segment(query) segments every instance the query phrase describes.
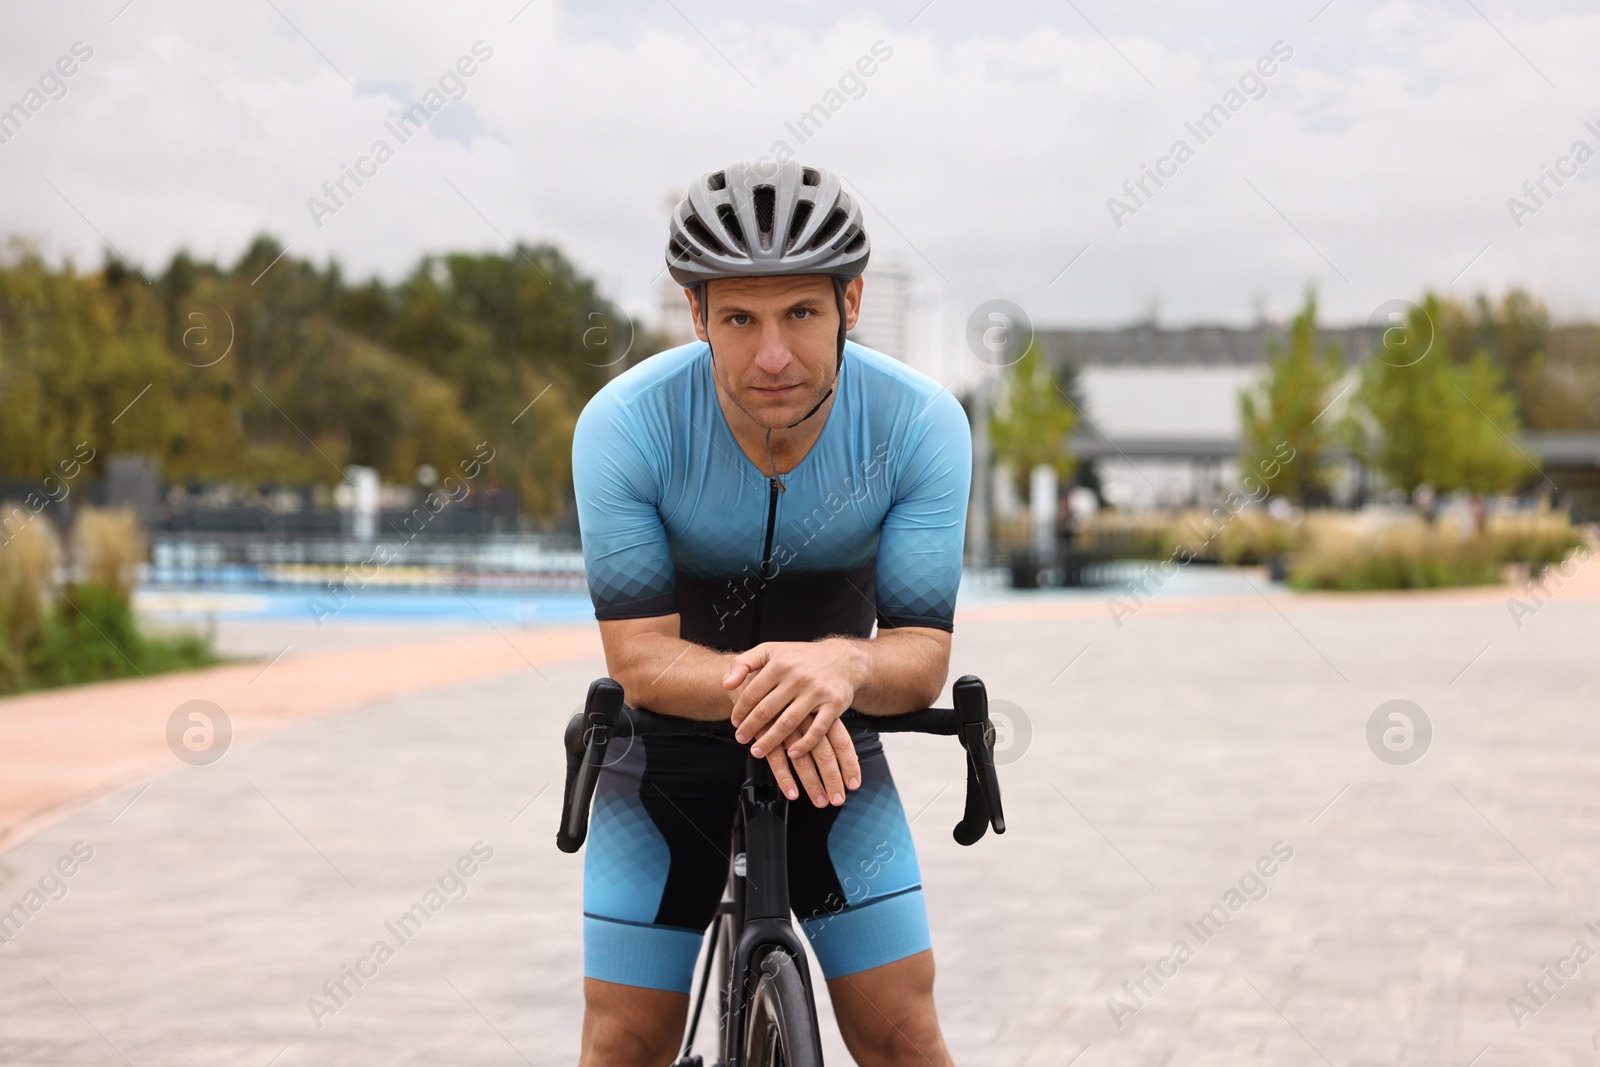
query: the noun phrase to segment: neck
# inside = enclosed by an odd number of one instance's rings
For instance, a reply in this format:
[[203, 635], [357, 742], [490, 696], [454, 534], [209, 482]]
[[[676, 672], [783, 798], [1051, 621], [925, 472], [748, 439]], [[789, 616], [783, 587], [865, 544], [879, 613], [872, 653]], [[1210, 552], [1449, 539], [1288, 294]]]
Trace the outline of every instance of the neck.
[[[728, 395], [721, 382], [713, 374], [719, 403], [731, 431], [748, 458], [769, 477], [775, 473], [782, 474], [791, 470], [805, 457], [820, 435], [838, 396], [838, 381], [833, 382], [833, 390], [811, 416], [795, 426], [775, 425], [770, 427], [759, 422], [747, 413]], [[768, 455], [769, 442], [771, 453], [770, 461]]]

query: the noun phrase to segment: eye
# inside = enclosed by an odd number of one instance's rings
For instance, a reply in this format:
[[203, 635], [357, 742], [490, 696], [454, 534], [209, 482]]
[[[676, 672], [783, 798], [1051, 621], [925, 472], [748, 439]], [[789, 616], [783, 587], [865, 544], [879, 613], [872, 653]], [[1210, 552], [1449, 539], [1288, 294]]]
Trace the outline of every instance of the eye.
[[750, 320], [750, 316], [742, 313], [737, 313], [729, 317], [729, 323], [735, 326], [743, 326], [749, 324]]
[[799, 319], [805, 319], [810, 317], [814, 317], [816, 313], [814, 309], [806, 308], [795, 308], [792, 314]]

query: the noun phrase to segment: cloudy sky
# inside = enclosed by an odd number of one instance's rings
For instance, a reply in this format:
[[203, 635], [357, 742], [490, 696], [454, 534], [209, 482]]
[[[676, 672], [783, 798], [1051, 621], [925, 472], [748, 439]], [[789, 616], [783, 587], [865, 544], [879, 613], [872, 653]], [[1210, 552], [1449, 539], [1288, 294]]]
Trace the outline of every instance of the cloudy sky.
[[[873, 4], [751, 5], [692, 0], [335, 5], [301, 0], [240, 0], [227, 4], [100, 0], [94, 3], [8, 6], [0, 39], [0, 108], [38, 106], [0, 148], [0, 233], [26, 235], [51, 255], [96, 265], [107, 241], [143, 265], [159, 265], [178, 248], [232, 260], [256, 232], [269, 231], [302, 255], [392, 277], [426, 251], [504, 248], [504, 238], [553, 241], [628, 308], [654, 307], [669, 193], [722, 162], [784, 151], [840, 172], [865, 201], [877, 255], [908, 262], [918, 278], [925, 346], [960, 346], [961, 322], [984, 299], [1008, 297], [1042, 323], [1119, 324], [1155, 311], [1163, 323], [1248, 322], [1260, 311], [1280, 319], [1314, 283], [1331, 320], [1364, 320], [1378, 304], [1432, 287], [1461, 294], [1526, 284], [1564, 317], [1600, 317], [1599, 160], [1572, 156], [1575, 141], [1600, 149], [1600, 13], [1558, 0], [1179, 2], [902, 0]], [[385, 126], [442, 83], [427, 129], [403, 145]], [[321, 186], [359, 164], [372, 175], [335, 205]], [[1576, 173], [1530, 200], [1521, 188], [1549, 166]], [[1187, 126], [1218, 103], [1229, 117], [1202, 142]], [[1149, 165], [1169, 175], [1131, 198], [1122, 189]], [[828, 118], [805, 131], [795, 122], [818, 103]], [[383, 138], [393, 158], [361, 162]], [[1506, 201], [1516, 194], [1531, 209], [1515, 220]], [[470, 78], [450, 73], [467, 56]]]

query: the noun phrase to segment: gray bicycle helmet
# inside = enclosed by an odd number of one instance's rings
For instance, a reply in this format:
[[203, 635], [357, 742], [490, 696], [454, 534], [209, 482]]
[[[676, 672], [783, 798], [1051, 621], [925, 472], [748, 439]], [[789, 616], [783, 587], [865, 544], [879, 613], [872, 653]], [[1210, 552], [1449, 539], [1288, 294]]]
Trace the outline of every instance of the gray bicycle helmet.
[[701, 176], [674, 210], [666, 256], [671, 277], [686, 288], [717, 279], [819, 273], [848, 281], [863, 273], [871, 251], [860, 208], [832, 172], [790, 161], [775, 164], [739, 162]]
[[864, 271], [871, 251], [860, 208], [835, 174], [790, 160], [775, 164], [739, 162], [701, 176], [674, 210], [666, 255], [669, 273], [681, 286], [696, 289], [702, 324], [707, 324], [706, 284], [717, 279], [811, 274], [831, 277], [839, 318], [834, 382], [804, 417], [786, 427], [791, 429], [813, 416], [833, 392], [842, 369], [846, 338], [844, 285]]

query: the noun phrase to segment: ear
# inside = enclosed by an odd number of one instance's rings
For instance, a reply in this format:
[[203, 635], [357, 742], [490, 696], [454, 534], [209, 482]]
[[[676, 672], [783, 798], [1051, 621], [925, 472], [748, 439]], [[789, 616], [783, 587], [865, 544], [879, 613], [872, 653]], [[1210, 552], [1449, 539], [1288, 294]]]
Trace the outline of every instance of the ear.
[[685, 288], [684, 292], [690, 308], [693, 326], [696, 336], [699, 340], [709, 342], [709, 337], [702, 316], [695, 289]]
[[855, 328], [859, 315], [864, 284], [864, 277], [859, 275], [846, 284], [844, 291], [845, 317], [846, 331], [851, 330]]

